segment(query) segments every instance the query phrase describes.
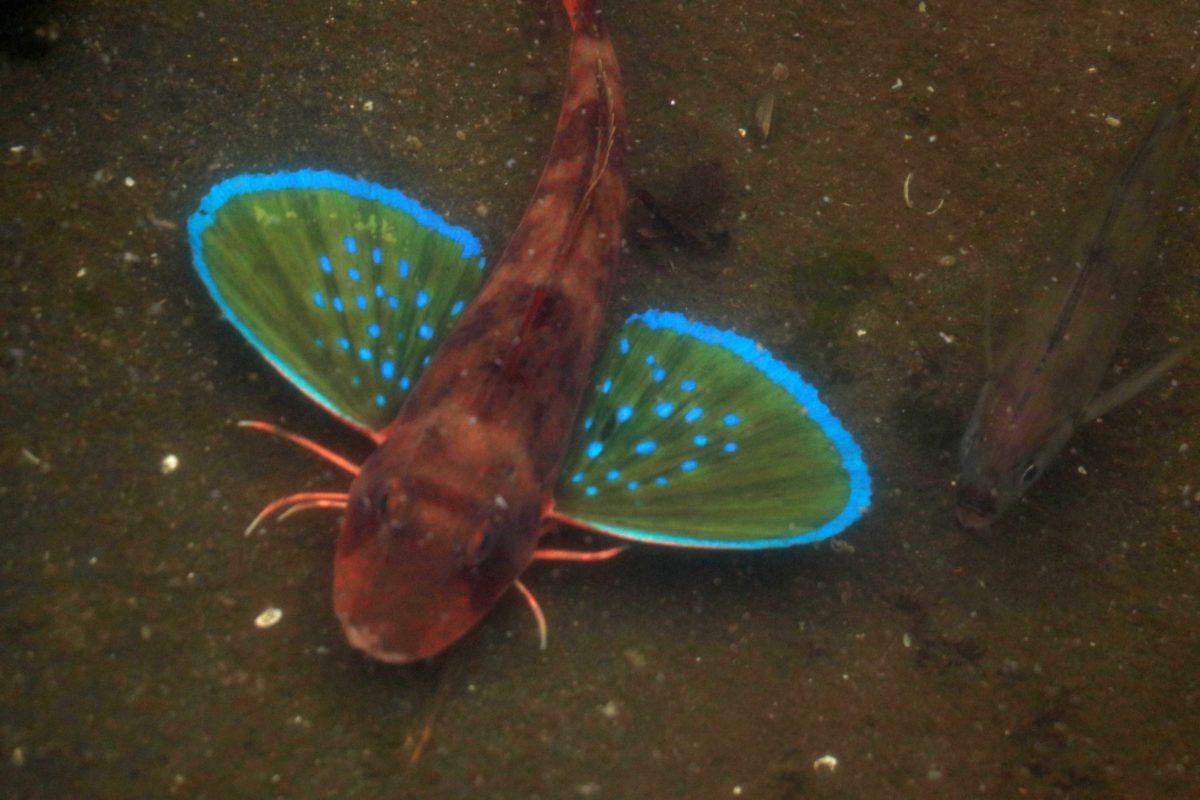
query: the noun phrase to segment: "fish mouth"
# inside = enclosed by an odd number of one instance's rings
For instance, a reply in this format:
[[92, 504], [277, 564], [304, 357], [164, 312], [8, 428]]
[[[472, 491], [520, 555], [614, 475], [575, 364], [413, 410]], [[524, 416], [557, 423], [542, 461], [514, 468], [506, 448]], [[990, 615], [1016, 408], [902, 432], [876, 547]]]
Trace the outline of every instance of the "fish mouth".
[[962, 505], [959, 505], [956, 510], [956, 514], [958, 522], [962, 527], [971, 530], [981, 530], [989, 526], [994, 519], [994, 516], [986, 514], [977, 509]]
[[998, 506], [994, 495], [974, 487], [964, 486], [959, 494], [956, 511], [957, 520], [962, 527], [971, 530], [981, 530], [989, 526], [995, 519], [998, 514]]
[[354, 625], [349, 620], [339, 617], [346, 639], [352, 646], [371, 658], [384, 663], [400, 665], [413, 663], [422, 657], [403, 652], [391, 650], [384, 646], [381, 635], [378, 629], [368, 624], [364, 625]]

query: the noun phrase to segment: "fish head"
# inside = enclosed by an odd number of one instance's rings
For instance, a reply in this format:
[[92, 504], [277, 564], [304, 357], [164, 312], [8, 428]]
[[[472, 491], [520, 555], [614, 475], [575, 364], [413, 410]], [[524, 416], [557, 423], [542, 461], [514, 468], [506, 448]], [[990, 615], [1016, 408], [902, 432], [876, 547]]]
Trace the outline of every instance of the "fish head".
[[989, 381], [983, 388], [974, 413], [960, 443], [960, 474], [956, 513], [961, 526], [971, 529], [981, 529], [988, 526], [1038, 481], [1069, 439], [1075, 428], [1075, 416], [1063, 413], [1053, 401], [1052, 393], [1031, 383]]
[[[401, 428], [366, 461], [352, 485], [335, 555], [333, 597], [335, 612], [349, 643], [372, 658], [389, 663], [407, 663], [432, 657], [462, 637], [483, 617], [532, 561], [542, 509], [537, 485], [519, 450], [478, 430], [454, 430], [436, 423], [419, 430]], [[468, 426], [466, 419], [448, 425]]]

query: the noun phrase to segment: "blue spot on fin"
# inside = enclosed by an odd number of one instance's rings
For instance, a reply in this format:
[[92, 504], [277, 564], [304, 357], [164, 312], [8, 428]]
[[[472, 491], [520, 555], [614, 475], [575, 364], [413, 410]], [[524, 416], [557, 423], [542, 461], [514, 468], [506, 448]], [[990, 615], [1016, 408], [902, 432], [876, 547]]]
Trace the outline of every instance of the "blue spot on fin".
[[[419, 376], [425, 364], [455, 322], [455, 316], [483, 283], [481, 243], [467, 230], [452, 225], [400, 191], [329, 171], [304, 171], [238, 175], [213, 186], [187, 224], [195, 270], [222, 311], [277, 370], [334, 415], [371, 434], [389, 424], [404, 396], [404, 387]], [[402, 279], [395, 265], [404, 262], [407, 276]], [[349, 346], [325, 347], [324, 342], [344, 342]]]
[[[606, 378], [594, 381], [579, 416], [594, 420], [591, 432], [578, 431], [563, 464], [563, 474], [582, 475], [577, 484], [561, 480], [554, 493], [557, 512], [584, 525], [635, 541], [693, 547], [751, 549], [788, 546], [820, 540], [839, 533], [865, 512], [871, 500], [871, 482], [859, 446], [801, 376], [748, 337], [688, 320], [678, 314], [652, 310], [633, 315], [597, 362], [593, 372]], [[605, 479], [619, 473], [621, 482]]]

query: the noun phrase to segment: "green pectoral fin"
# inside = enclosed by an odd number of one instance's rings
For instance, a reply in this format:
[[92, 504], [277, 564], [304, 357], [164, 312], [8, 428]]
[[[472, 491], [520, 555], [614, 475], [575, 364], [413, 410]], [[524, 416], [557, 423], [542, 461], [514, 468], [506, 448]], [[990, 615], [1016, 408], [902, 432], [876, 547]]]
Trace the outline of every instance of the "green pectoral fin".
[[240, 175], [215, 185], [189, 220], [188, 229], [195, 266], [207, 288], [229, 319], [277, 370], [329, 411], [366, 432], [377, 433], [391, 421], [410, 386], [416, 381], [440, 341], [481, 285], [483, 264], [478, 240], [466, 230], [451, 225], [401, 192], [329, 172], [305, 170], [264, 175]]
[[580, 428], [566, 457], [555, 497], [557, 515], [630, 540], [671, 545], [718, 548], [760, 548], [788, 546], [834, 536], [859, 517], [870, 503], [870, 481], [859, 447], [819, 399], [815, 389], [752, 340], [690, 321], [677, 314], [651, 310], [631, 317], [596, 365], [594, 387], [584, 402]]

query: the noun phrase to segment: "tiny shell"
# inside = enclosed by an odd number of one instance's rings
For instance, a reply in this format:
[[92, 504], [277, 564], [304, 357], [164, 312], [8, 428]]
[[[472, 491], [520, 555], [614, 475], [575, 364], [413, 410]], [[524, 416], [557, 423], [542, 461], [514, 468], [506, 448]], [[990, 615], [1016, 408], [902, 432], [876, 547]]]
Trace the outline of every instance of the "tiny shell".
[[813, 769], [819, 771], [823, 769], [832, 772], [836, 770], [838, 765], [838, 759], [830, 753], [817, 759], [813, 763]]
[[768, 91], [759, 97], [755, 104], [754, 111], [754, 119], [757, 130], [762, 140], [766, 141], [769, 137], [771, 129], [775, 102], [775, 93]]
[[269, 607], [263, 611], [255, 618], [255, 626], [261, 629], [266, 629], [274, 626], [282, 619], [283, 613], [281, 609], [277, 607]]
[[169, 454], [164, 457], [160, 463], [160, 472], [164, 475], [170, 475], [179, 468], [179, 460], [177, 456], [173, 454]]

